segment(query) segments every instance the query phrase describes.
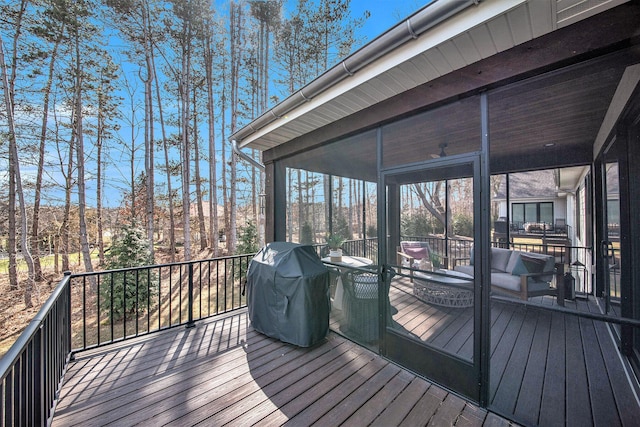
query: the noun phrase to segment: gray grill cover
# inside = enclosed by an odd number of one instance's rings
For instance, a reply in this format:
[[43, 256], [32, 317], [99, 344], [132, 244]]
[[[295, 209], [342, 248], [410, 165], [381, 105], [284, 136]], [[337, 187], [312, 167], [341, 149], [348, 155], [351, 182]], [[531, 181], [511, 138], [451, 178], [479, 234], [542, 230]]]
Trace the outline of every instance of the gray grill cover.
[[329, 328], [330, 300], [328, 282], [329, 272], [311, 246], [282, 242], [273, 242], [262, 248], [250, 263], [247, 275], [247, 302], [249, 317], [254, 329], [266, 335], [282, 341], [303, 347], [311, 346], [325, 338]]

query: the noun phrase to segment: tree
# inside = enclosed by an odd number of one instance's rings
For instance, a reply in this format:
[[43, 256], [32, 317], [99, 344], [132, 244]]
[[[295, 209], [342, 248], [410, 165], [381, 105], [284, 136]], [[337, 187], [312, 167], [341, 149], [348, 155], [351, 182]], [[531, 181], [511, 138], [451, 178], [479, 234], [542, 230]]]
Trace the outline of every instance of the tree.
[[[240, 75], [242, 48], [243, 44], [242, 41], [243, 15], [241, 6], [233, 0], [230, 5], [230, 61], [230, 76], [229, 74], [231, 119], [230, 128], [231, 133], [235, 132], [237, 128], [241, 105], [239, 95]], [[230, 179], [231, 183], [228, 203], [231, 207], [229, 214], [229, 220], [227, 245], [229, 253], [235, 253], [235, 248], [237, 236], [236, 233], [236, 198], [237, 194], [236, 184], [237, 162], [236, 156], [232, 153], [230, 164]]]
[[[39, 244], [40, 208], [42, 197], [43, 178], [44, 172], [49, 114], [51, 92], [54, 81], [58, 52], [66, 31], [66, 12], [63, 3], [54, 1], [49, 6], [42, 14], [44, 18], [41, 28], [36, 28], [36, 34], [40, 34], [42, 38], [50, 42], [51, 46], [50, 50], [47, 54], [49, 61], [47, 69], [47, 79], [43, 91], [42, 119], [38, 152], [38, 163], [34, 196], [34, 202], [31, 229], [31, 246], [34, 257], [35, 280], [39, 282], [43, 280], [42, 270], [39, 255]], [[39, 51], [36, 55], [42, 55]]]
[[10, 78], [8, 67], [6, 63], [4, 49], [4, 40], [0, 37], [0, 66], [1, 80], [3, 89], [5, 110], [7, 115], [9, 148], [9, 169], [8, 180], [9, 178], [8, 205], [8, 235], [9, 272], [10, 286], [11, 289], [18, 289], [16, 229], [16, 167], [14, 153], [17, 153], [16, 143], [15, 123], [13, 119], [15, 99], [14, 100], [15, 88], [15, 78], [17, 66], [17, 44], [21, 34], [22, 20], [26, 6], [26, 1], [21, 1], [20, 6], [17, 12], [11, 11], [15, 16], [14, 23], [15, 29], [13, 38], [14, 54], [12, 73]]
[[[139, 77], [144, 85], [144, 149], [146, 190], [145, 216], [147, 235], [152, 255], [154, 251], [153, 244], [154, 236], [155, 165], [154, 148], [155, 137], [154, 130], [154, 85], [156, 78], [154, 47], [160, 37], [159, 31], [155, 31], [153, 24], [158, 18], [158, 12], [151, 7], [153, 3], [146, 0], [139, 1], [127, 0], [108, 0], [107, 4], [116, 14], [114, 22], [122, 34], [134, 47], [130, 55], [134, 61], [138, 62], [144, 71], [139, 73]], [[160, 99], [158, 95], [158, 104]]]
[[202, 40], [203, 45], [202, 48], [205, 73], [205, 82], [207, 98], [208, 145], [209, 155], [209, 239], [215, 256], [219, 255], [218, 232], [218, 210], [217, 175], [215, 137], [215, 120], [214, 81], [213, 63], [214, 59], [214, 27], [215, 23], [212, 10], [209, 14], [204, 14], [205, 24], [203, 25]]
[[193, 134], [194, 156], [194, 166], [196, 198], [197, 214], [200, 243], [200, 250], [202, 251], [206, 249], [207, 245], [207, 236], [205, 224], [203, 203], [202, 180], [200, 172], [200, 158], [201, 156], [199, 142], [198, 108], [197, 96], [199, 87], [194, 84], [193, 91]]
[[[113, 315], [113, 321], [119, 321], [126, 317], [127, 319], [143, 310], [147, 310], [155, 295], [155, 287], [146, 286], [147, 283], [153, 283], [156, 279], [155, 274], [149, 270], [143, 269], [136, 273], [119, 272], [109, 275], [107, 280], [103, 281], [100, 288], [101, 306], [108, 315]], [[120, 233], [121, 237], [116, 239], [107, 254], [105, 267], [111, 270], [150, 265], [154, 263], [153, 257], [149, 249], [149, 243], [145, 236], [145, 231], [135, 225], [124, 225]]]
[[259, 249], [258, 244], [258, 235], [256, 226], [254, 222], [250, 221], [243, 227], [241, 227], [237, 251], [238, 254], [253, 254], [257, 253]]
[[[113, 85], [113, 80], [117, 78], [116, 67], [106, 54], [102, 66], [99, 71], [98, 88], [97, 95], [98, 99], [97, 104], [97, 109], [95, 113], [97, 121], [96, 126], [96, 165], [97, 169], [96, 174], [96, 188], [97, 228], [98, 229], [97, 238], [98, 252], [100, 263], [104, 264], [105, 260], [103, 230], [103, 211], [102, 207], [103, 175], [102, 169], [103, 165], [103, 151], [105, 141], [111, 137], [110, 130], [107, 118], [117, 116], [117, 107], [119, 100], [113, 96], [115, 92]], [[114, 126], [113, 129], [118, 129], [118, 126]]]
[[[0, 69], [9, 133], [9, 167], [10, 195], [9, 199], [10, 207], [10, 221], [9, 226], [14, 229], [9, 231], [15, 236], [15, 197], [17, 195], [20, 206], [21, 228], [21, 248], [23, 256], [28, 267], [28, 275], [25, 288], [24, 296], [25, 306], [28, 308], [32, 306], [31, 293], [33, 289], [34, 281], [34, 265], [27, 242], [27, 218], [24, 194], [22, 188], [22, 182], [13, 114], [14, 112], [12, 98], [4, 52], [4, 42], [0, 34]], [[15, 250], [15, 237], [13, 241], [13, 246], [10, 245], [10, 275], [13, 276], [12, 280], [16, 288], [18, 283], [17, 274]], [[14, 218], [13, 225], [11, 221], [12, 216]]]
[[75, 2], [71, 10], [74, 17], [72, 28], [72, 37], [71, 41], [75, 52], [73, 66], [75, 81], [73, 100], [73, 131], [76, 143], [77, 167], [78, 206], [80, 226], [80, 240], [81, 250], [83, 257], [85, 271], [89, 272], [93, 270], [87, 233], [86, 216], [86, 194], [85, 171], [84, 134], [83, 125], [84, 118], [83, 111], [83, 101], [85, 69], [84, 59], [86, 51], [81, 54], [81, 36], [84, 41], [90, 32], [94, 32], [94, 27], [85, 22], [86, 27], [82, 26], [82, 18], [86, 19], [89, 14], [86, 3], [80, 2]]

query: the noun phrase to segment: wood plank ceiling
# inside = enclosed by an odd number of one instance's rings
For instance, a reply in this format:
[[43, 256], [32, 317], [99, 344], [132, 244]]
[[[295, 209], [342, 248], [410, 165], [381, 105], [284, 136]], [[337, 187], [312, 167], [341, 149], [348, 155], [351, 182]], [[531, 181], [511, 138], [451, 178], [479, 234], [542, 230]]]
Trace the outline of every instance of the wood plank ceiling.
[[[489, 92], [491, 159], [492, 174], [590, 163], [593, 143], [626, 66], [635, 56], [621, 53], [526, 80]], [[440, 153], [442, 142], [446, 143], [446, 154], [451, 155], [480, 150], [481, 133], [479, 96], [475, 95], [438, 108], [417, 114], [383, 126], [383, 163], [386, 167], [432, 159]], [[375, 131], [371, 131], [324, 145], [290, 159], [289, 165], [312, 171], [376, 181], [376, 167]]]

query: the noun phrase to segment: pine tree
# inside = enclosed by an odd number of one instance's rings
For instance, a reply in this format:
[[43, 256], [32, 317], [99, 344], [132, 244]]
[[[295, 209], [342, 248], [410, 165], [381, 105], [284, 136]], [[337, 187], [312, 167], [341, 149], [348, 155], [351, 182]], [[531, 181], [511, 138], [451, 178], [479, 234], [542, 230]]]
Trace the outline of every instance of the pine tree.
[[[156, 293], [154, 286], [146, 286], [155, 282], [158, 278], [151, 271], [145, 269], [135, 272], [117, 272], [108, 276], [107, 280], [103, 281], [100, 288], [101, 305], [108, 317], [113, 314], [113, 321], [119, 321], [126, 317], [127, 319], [149, 308]], [[149, 249], [149, 243], [145, 235], [145, 230], [135, 225], [123, 225], [121, 232], [121, 237], [117, 238], [106, 255], [106, 269], [113, 270], [150, 265], [154, 263], [153, 257]]]

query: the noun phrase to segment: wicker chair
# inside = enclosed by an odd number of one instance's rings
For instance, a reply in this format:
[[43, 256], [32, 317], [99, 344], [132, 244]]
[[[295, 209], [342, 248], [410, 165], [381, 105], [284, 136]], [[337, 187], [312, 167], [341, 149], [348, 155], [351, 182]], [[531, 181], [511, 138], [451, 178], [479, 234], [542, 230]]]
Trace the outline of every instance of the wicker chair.
[[343, 277], [344, 294], [343, 295], [343, 323], [340, 328], [345, 333], [368, 342], [377, 340], [379, 335], [378, 316], [378, 275], [374, 272], [353, 271], [345, 273]]

